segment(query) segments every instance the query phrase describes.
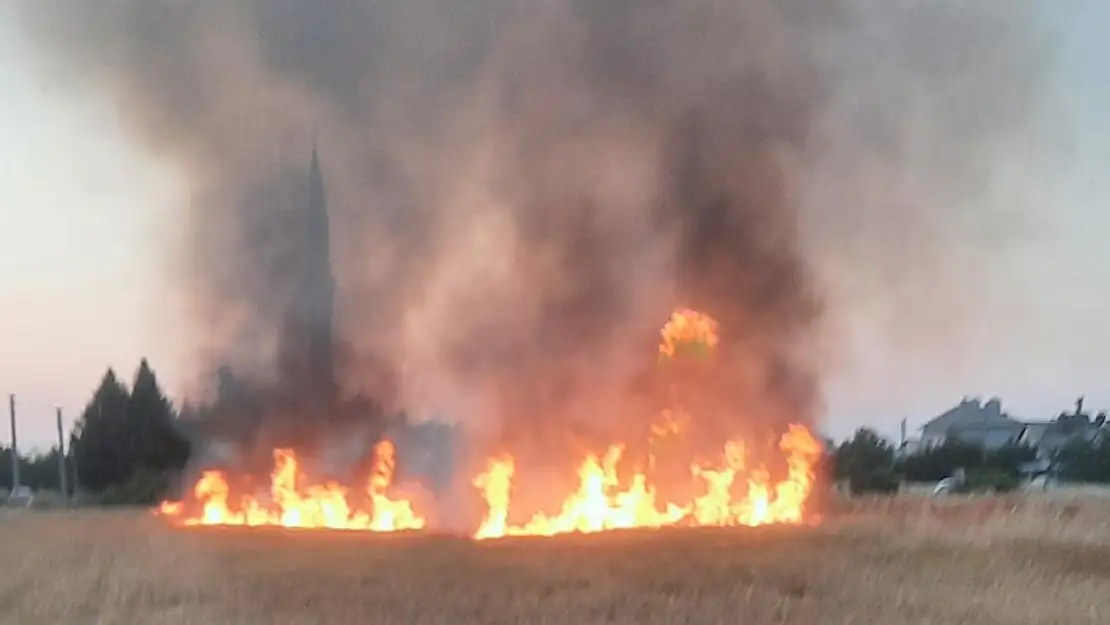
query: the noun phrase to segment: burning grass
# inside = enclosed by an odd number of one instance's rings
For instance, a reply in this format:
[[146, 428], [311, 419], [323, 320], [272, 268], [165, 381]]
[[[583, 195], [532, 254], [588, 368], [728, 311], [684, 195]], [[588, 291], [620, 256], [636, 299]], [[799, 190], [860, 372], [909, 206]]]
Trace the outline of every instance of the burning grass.
[[[494, 454], [472, 482], [485, 504], [485, 512], [473, 535], [481, 540], [509, 536], [539, 536], [675, 526], [728, 526], [797, 525], [813, 519], [806, 505], [816, 483], [815, 466], [824, 452], [812, 432], [800, 423], [791, 424], [782, 434], [774, 453], [786, 466], [785, 475], [773, 481], [766, 463], [743, 437], [720, 440], [716, 459], [694, 452], [682, 458], [689, 468], [688, 478], [700, 487], [698, 494], [677, 502], [657, 496], [657, 477], [670, 482], [676, 477], [658, 466], [658, 455], [671, 443], [682, 443], [689, 438], [690, 415], [675, 380], [669, 380], [670, 406], [638, 433], [648, 447], [639, 454], [626, 455], [627, 441], [610, 442], [604, 454], [588, 453], [577, 468], [578, 487], [568, 494], [552, 493], [554, 500], [562, 502], [556, 513], [513, 506], [517, 462], [511, 453]], [[334, 482], [314, 483], [301, 469], [301, 460], [291, 449], [275, 449], [269, 492], [234, 492], [224, 470], [206, 470], [183, 501], [165, 501], [158, 512], [173, 523], [185, 526], [242, 526], [389, 532], [424, 528], [425, 520], [408, 500], [390, 494], [397, 458], [394, 443], [384, 439], [374, 447], [374, 468], [363, 494], [358, 487]], [[719, 341], [717, 321], [692, 309], [678, 309], [660, 329], [659, 362], [681, 364], [692, 353], [699, 363], [699, 376], [712, 364], [714, 351]], [[528, 513], [521, 525], [510, 522], [512, 513]]]
[[67, 622], [188, 624], [311, 623], [544, 623], [578, 625], [597, 623], [887, 623], [1065, 624], [1106, 623], [1110, 610], [1110, 548], [1103, 505], [1028, 502], [1023, 506], [979, 500], [951, 502], [945, 514], [905, 503], [898, 511], [874, 504], [816, 528], [788, 527], [673, 529], [479, 541], [446, 536], [228, 528], [174, 529], [142, 513], [26, 513], [4, 520], [0, 526], [12, 540], [1, 541], [0, 622], [28, 625]]

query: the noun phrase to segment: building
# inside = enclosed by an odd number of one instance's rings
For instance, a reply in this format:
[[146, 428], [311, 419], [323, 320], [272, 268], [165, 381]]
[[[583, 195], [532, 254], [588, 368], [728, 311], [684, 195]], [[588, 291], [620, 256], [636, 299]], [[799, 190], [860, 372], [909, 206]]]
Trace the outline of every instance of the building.
[[922, 427], [919, 448], [931, 448], [953, 439], [982, 446], [989, 449], [995, 449], [1018, 443], [1029, 424], [1013, 418], [1002, 409], [1001, 401], [995, 397], [982, 404], [979, 399], [965, 398], [958, 405], [929, 421]]
[[1093, 418], [1083, 410], [1083, 398], [1078, 399], [1074, 412], [1060, 414], [1056, 419], [1048, 421], [1025, 421], [1012, 417], [1003, 410], [1000, 400], [993, 398], [984, 403], [977, 399], [965, 398], [958, 405], [929, 421], [922, 427], [920, 440], [906, 446], [906, 453], [930, 448], [954, 440], [979, 445], [989, 450], [1017, 444], [1036, 448], [1040, 460], [1049, 461], [1067, 444], [1076, 440], [1092, 441], [1110, 434], [1104, 412]]
[[339, 426], [376, 424], [354, 443], [371, 444], [381, 433], [381, 404], [364, 395], [341, 396], [339, 385], [345, 353], [334, 327], [337, 287], [332, 268], [330, 220], [320, 159], [314, 146], [306, 171], [284, 182], [293, 198], [286, 210], [276, 208], [266, 215], [284, 236], [271, 252], [284, 271], [274, 279], [268, 302], [254, 302], [271, 305], [279, 323], [274, 366], [276, 380], [261, 380], [223, 366], [214, 371], [212, 401], [193, 412], [193, 418], [180, 420], [182, 433], [192, 442], [193, 455], [215, 465], [260, 466], [271, 462], [273, 447], [309, 448], [343, 431]]
[[292, 296], [287, 304], [277, 355], [279, 371], [286, 385], [298, 385], [301, 395], [331, 400], [337, 392], [336, 371], [336, 341], [333, 327], [336, 289], [331, 260], [330, 223], [322, 173], [317, 151], [313, 148], [301, 206], [292, 215], [291, 236], [292, 270], [287, 277]]

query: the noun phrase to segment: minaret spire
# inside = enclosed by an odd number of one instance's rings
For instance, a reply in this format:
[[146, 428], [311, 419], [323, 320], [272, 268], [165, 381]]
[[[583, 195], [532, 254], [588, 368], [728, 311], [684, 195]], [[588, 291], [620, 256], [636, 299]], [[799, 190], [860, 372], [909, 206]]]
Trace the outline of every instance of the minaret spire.
[[283, 369], [287, 378], [314, 396], [331, 395], [335, 389], [335, 343], [333, 328], [335, 285], [331, 264], [330, 223], [319, 156], [314, 137], [307, 179], [307, 187], [299, 213], [299, 269], [297, 273], [298, 284], [288, 312], [281, 356]]

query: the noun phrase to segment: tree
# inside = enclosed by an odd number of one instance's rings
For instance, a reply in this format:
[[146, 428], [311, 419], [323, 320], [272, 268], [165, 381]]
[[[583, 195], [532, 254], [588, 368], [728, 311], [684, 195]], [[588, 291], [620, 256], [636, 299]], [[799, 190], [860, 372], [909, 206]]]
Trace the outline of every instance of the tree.
[[189, 456], [189, 445], [177, 426], [172, 404], [165, 396], [149, 363], [144, 359], [138, 367], [130, 393], [111, 369], [106, 373], [92, 399], [76, 423], [70, 439], [71, 455], [81, 487], [115, 503], [153, 503], [173, 481], [168, 476], [183, 467]]
[[61, 487], [59, 471], [59, 452], [57, 447], [53, 447], [46, 454], [35, 454], [21, 459], [21, 483], [37, 491], [41, 490], [60, 491]]
[[110, 368], [103, 378], [92, 399], [75, 424], [70, 443], [71, 455], [76, 468], [77, 478], [81, 487], [94, 492], [99, 492], [126, 480], [135, 469], [135, 461], [129, 452], [128, 419], [129, 393]]
[[1054, 458], [1059, 476], [1064, 480], [1080, 482], [1110, 482], [1110, 444], [1100, 439], [1091, 440], [1080, 437], [1072, 440], [1059, 450]]
[[1015, 478], [1019, 476], [1022, 465], [1033, 462], [1037, 459], [1037, 450], [1030, 446], [1015, 443], [984, 452], [983, 467]]
[[[36, 454], [29, 456], [20, 456], [19, 461], [21, 486], [29, 487], [34, 490], [60, 490], [60, 485], [58, 449], [54, 447], [47, 454]], [[11, 448], [0, 446], [0, 488], [8, 489], [12, 488], [11, 453]]]
[[935, 482], [953, 476], [957, 469], [971, 470], [983, 466], [985, 456], [984, 447], [971, 443], [949, 438], [943, 444], [906, 456], [900, 460], [899, 467], [909, 482]]
[[953, 476], [959, 468], [969, 472], [976, 471], [984, 471], [1014, 479], [1018, 479], [1022, 465], [1036, 460], [1037, 454], [1034, 448], [1016, 443], [989, 450], [978, 444], [950, 438], [940, 445], [908, 455], [900, 460], [899, 465], [907, 480], [915, 482], [935, 482]]
[[891, 443], [870, 429], [861, 428], [849, 439], [836, 448], [833, 454], [833, 474], [839, 480], [848, 480], [852, 492], [863, 492], [874, 491], [887, 492], [897, 490], [899, 481], [893, 471], [894, 463], [894, 449]]
[[854, 475], [871, 472], [882, 469], [891, 469], [894, 459], [894, 449], [890, 442], [868, 428], [860, 428], [852, 437], [837, 447], [833, 454], [834, 476], [838, 479], [849, 479]]
[[127, 410], [127, 429], [129, 452], [135, 469], [143, 469], [159, 472], [182, 469], [189, 454], [188, 442], [178, 432], [172, 405], [163, 393], [147, 360], [143, 358], [134, 380]]
[[[0, 488], [11, 490], [13, 480], [12, 469], [12, 451], [10, 447], [0, 446]], [[26, 485], [26, 480], [27, 464], [25, 459], [20, 458], [19, 462], [20, 468], [20, 480], [22, 484]]]

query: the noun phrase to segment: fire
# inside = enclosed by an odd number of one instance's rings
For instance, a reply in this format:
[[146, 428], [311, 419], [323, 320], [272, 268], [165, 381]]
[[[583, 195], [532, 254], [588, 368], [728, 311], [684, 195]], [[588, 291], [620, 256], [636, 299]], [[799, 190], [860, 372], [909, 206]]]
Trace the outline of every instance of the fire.
[[482, 489], [489, 510], [474, 537], [481, 539], [515, 535], [536, 535], [545, 536], [573, 532], [596, 532], [611, 529], [670, 525], [682, 518], [684, 512], [671, 506], [664, 513], [655, 509], [655, 495], [642, 474], [637, 474], [628, 489], [618, 492], [619, 481], [616, 476], [616, 465], [624, 451], [621, 445], [610, 446], [604, 460], [594, 456], [587, 457], [579, 470], [580, 485], [578, 491], [566, 499], [559, 514], [551, 518], [538, 512], [523, 526], [511, 526], [506, 523], [509, 511], [511, 484], [515, 463], [508, 457], [491, 460], [486, 469], [474, 482]]
[[707, 350], [716, 347], [719, 341], [717, 322], [707, 315], [690, 309], [679, 309], [673, 313], [660, 332], [662, 340], [659, 349], [660, 357], [670, 358], [676, 356], [680, 347], [686, 345], [695, 345]]
[[[489, 460], [485, 471], [473, 481], [481, 489], [488, 512], [474, 537], [481, 539], [523, 535], [546, 536], [574, 532], [586, 533], [625, 528], [653, 528], [676, 525], [711, 526], [754, 526], [768, 524], [795, 524], [803, 522], [806, 501], [813, 487], [814, 479], [812, 467], [821, 454], [820, 444], [805, 427], [795, 424], [783, 435], [779, 447], [786, 455], [789, 470], [786, 478], [772, 485], [765, 469], [759, 468], [745, 476], [746, 462], [745, 447], [741, 441], [731, 441], [725, 445], [722, 461], [715, 468], [694, 464], [690, 471], [705, 483], [705, 493], [683, 506], [672, 502], [660, 505], [645, 473], [635, 472], [624, 488], [616, 476], [616, 467], [623, 452], [623, 445], [612, 445], [604, 457], [588, 456], [579, 468], [579, 489], [564, 500], [560, 512], [551, 517], [539, 512], [523, 525], [508, 525], [514, 461], [507, 456]], [[746, 492], [738, 496], [736, 485], [746, 480]]]
[[296, 454], [290, 450], [279, 449], [274, 452], [274, 469], [271, 475], [270, 496], [268, 502], [247, 494], [236, 498], [234, 504], [226, 475], [220, 471], [205, 471], [193, 488], [193, 496], [199, 506], [199, 513], [186, 517], [181, 502], [165, 502], [159, 509], [160, 514], [179, 518], [184, 525], [277, 526], [292, 528], [320, 528], [385, 532], [423, 528], [426, 520], [415, 513], [409, 500], [390, 498], [387, 492], [392, 481], [395, 464], [395, 450], [391, 441], [381, 441], [375, 449], [375, 464], [366, 489], [365, 506], [355, 505], [348, 496], [348, 490], [335, 483], [303, 485]]
[[[572, 532], [595, 532], [625, 528], [652, 528], [674, 525], [715, 526], [752, 526], [768, 524], [795, 524], [804, 521], [805, 504], [814, 486], [813, 468], [822, 453], [820, 442], [802, 425], [792, 425], [782, 437], [779, 446], [787, 461], [787, 477], [773, 484], [764, 466], [748, 467], [748, 450], [742, 439], [725, 442], [720, 459], [714, 463], [692, 463], [692, 476], [703, 483], [705, 493], [686, 503], [660, 502], [647, 472], [637, 470], [624, 485], [618, 478], [616, 469], [624, 451], [624, 444], [612, 444], [603, 458], [590, 454], [580, 464], [578, 489], [564, 500], [559, 512], [552, 517], [538, 512], [520, 526], [508, 523], [515, 463], [510, 455], [489, 460], [485, 471], [474, 480], [486, 502], [487, 512], [475, 536], [479, 539], [525, 535], [547, 536]], [[712, 351], [719, 343], [717, 322], [707, 315], [687, 308], [675, 311], [661, 330], [660, 359], [672, 359], [691, 346], [703, 355]], [[663, 410], [659, 420], [648, 426], [648, 471], [656, 467], [656, 453], [671, 439], [681, 437], [690, 425], [690, 415], [677, 408]]]
[[[646, 444], [645, 469], [625, 459], [625, 444], [613, 443], [604, 454], [588, 454], [577, 467], [578, 488], [564, 498], [556, 513], [535, 512], [522, 524], [510, 523], [516, 460], [510, 455], [493, 456], [473, 482], [487, 509], [474, 538], [489, 539], [510, 536], [549, 536], [574, 532], [589, 533], [628, 528], [657, 528], [667, 526], [754, 526], [768, 524], [797, 524], [805, 521], [806, 503], [814, 487], [814, 467], [822, 453], [822, 446], [804, 425], [792, 425], [781, 437], [778, 446], [786, 465], [785, 477], [775, 482], [768, 468], [756, 462], [760, 452], [739, 439], [725, 442], [716, 460], [689, 464], [691, 484], [700, 487], [700, 494], [681, 502], [663, 501], [651, 479], [659, 470], [656, 456], [680, 449], [683, 438], [693, 426], [692, 416], [676, 401], [642, 432]], [[195, 484], [192, 495], [197, 506], [188, 513], [181, 502], [164, 502], [158, 512], [188, 525], [278, 526], [294, 528], [324, 528], [384, 532], [423, 528], [426, 520], [415, 513], [410, 502], [390, 496], [396, 464], [396, 448], [388, 439], [375, 447], [375, 462], [363, 496], [349, 498], [347, 489], [335, 483], [305, 485], [294, 451], [275, 450], [269, 497], [233, 496], [225, 473], [208, 470]], [[705, 356], [718, 345], [717, 321], [697, 311], [682, 309], [674, 312], [661, 331], [660, 358], [670, 359], [692, 346]], [[635, 470], [623, 480], [617, 471], [623, 460]]]

